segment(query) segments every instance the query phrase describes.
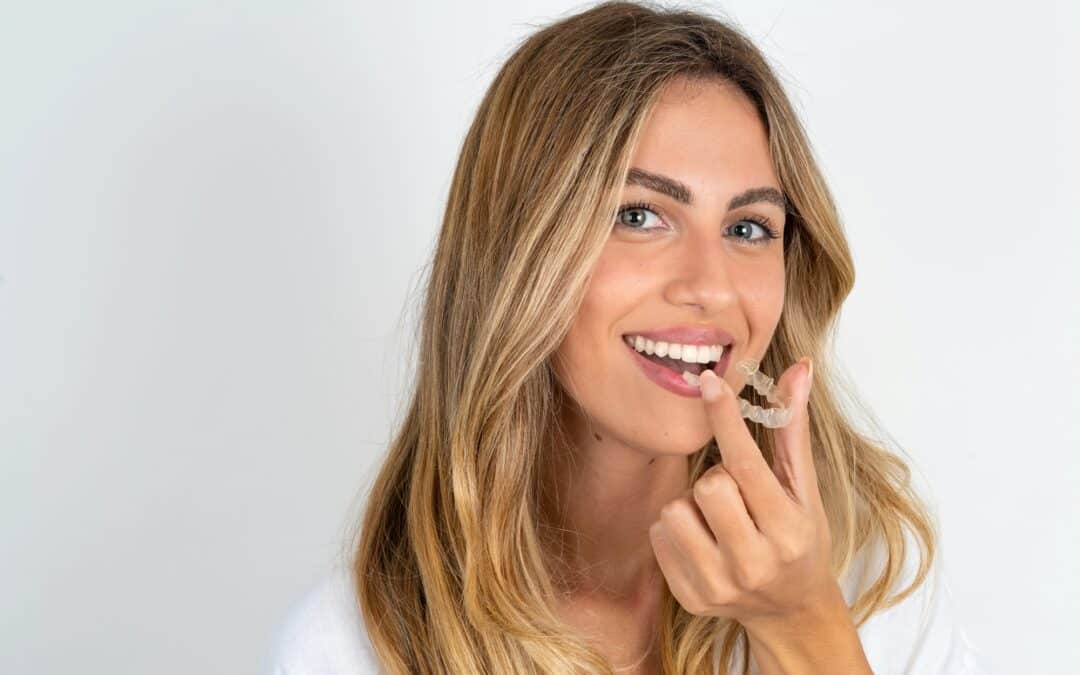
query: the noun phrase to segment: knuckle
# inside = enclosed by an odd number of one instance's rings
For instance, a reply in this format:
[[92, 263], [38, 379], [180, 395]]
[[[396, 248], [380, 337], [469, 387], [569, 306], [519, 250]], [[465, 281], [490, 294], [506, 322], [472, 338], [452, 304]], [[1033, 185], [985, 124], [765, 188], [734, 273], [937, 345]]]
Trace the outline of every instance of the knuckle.
[[661, 521], [665, 523], [674, 523], [687, 516], [685, 501], [681, 499], [668, 503], [661, 508], [660, 515]]
[[696, 496], [707, 495], [719, 495], [730, 494], [732, 490], [737, 488], [732, 478], [724, 471], [717, 471], [711, 470], [695, 482], [694, 487], [694, 492]]
[[777, 539], [774, 546], [778, 560], [782, 563], [788, 564], [799, 560], [805, 553], [807, 549], [806, 539], [802, 534], [790, 535], [790, 534]]

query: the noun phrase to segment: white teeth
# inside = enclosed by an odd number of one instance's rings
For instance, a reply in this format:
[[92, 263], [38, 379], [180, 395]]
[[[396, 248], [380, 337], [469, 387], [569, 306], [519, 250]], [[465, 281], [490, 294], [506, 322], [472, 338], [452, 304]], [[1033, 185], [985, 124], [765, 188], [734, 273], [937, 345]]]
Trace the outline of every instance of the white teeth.
[[680, 360], [690, 363], [702, 364], [719, 361], [723, 355], [725, 345], [686, 345], [650, 340], [640, 336], [627, 336], [625, 339], [630, 346], [641, 353]]

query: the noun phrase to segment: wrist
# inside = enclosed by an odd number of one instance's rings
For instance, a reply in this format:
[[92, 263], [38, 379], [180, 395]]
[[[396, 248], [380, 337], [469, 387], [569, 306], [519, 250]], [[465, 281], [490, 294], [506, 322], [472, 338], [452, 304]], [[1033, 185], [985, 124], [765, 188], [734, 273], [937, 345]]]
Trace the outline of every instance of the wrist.
[[750, 622], [744, 625], [747, 630], [752, 655], [764, 675], [776, 675], [861, 674], [872, 675], [848, 607], [840, 589], [836, 587], [826, 591], [823, 598], [793, 614]]

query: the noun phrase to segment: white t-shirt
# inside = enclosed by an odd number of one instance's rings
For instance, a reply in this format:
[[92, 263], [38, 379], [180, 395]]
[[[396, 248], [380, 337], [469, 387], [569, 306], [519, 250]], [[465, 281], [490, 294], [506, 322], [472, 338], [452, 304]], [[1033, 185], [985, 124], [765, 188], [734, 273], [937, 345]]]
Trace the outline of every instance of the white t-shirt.
[[[925, 582], [904, 601], [872, 616], [857, 629], [861, 643], [875, 675], [996, 675], [989, 668], [983, 653], [972, 645], [954, 615], [941, 550]], [[354, 601], [354, 586], [348, 570], [339, 566], [295, 603], [277, 629], [263, 671], [265, 675], [382, 675], [363, 626], [363, 620]], [[854, 602], [856, 590], [872, 582], [877, 574], [867, 575], [868, 570], [881, 570], [882, 549], [876, 548], [876, 560], [863, 555], [841, 581], [841, 587], [849, 606]], [[917, 566], [917, 549], [910, 547], [898, 590], [909, 583]], [[732, 663], [739, 663], [742, 654], [737, 650]], [[759, 672], [751, 658], [751, 674]]]

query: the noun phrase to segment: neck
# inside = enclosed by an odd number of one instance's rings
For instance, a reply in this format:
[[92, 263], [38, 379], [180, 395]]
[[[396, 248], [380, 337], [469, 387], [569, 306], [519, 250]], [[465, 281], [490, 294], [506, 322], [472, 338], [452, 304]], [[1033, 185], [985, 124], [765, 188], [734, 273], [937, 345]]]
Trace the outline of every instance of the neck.
[[557, 575], [556, 583], [564, 593], [633, 603], [644, 602], [655, 595], [663, 580], [649, 540], [648, 529], [659, 518], [662, 506], [684, 494], [688, 487], [688, 457], [684, 455], [655, 455], [593, 427], [583, 416], [567, 411], [563, 418], [564, 440], [553, 448], [548, 487], [553, 498], [548, 501], [547, 521], [553, 529], [548, 541]]

